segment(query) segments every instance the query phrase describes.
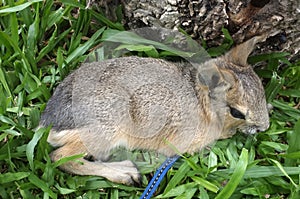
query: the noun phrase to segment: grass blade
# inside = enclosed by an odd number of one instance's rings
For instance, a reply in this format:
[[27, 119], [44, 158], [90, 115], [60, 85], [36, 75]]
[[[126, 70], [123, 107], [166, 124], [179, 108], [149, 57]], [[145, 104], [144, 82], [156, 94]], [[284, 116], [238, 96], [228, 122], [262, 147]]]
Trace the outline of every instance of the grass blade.
[[44, 1], [42, 0], [31, 0], [31, 1], [23, 3], [24, 4], [17, 5], [12, 7], [8, 7], [0, 10], [0, 14], [5, 14], [9, 13], [16, 12], [23, 10], [28, 7], [35, 3]]
[[195, 176], [190, 177], [197, 183], [202, 186], [208, 190], [213, 191], [211, 192], [217, 193], [219, 189], [218, 186], [217, 186], [202, 178]]
[[295, 159], [292, 160], [290, 159], [286, 159], [286, 165], [289, 166], [293, 166], [297, 165], [298, 162], [299, 164], [300, 148], [299, 144], [300, 142], [300, 120], [298, 120], [295, 125], [293, 131], [291, 131], [288, 135], [288, 148], [286, 156], [291, 155], [289, 156], [296, 155], [297, 158], [298, 156], [298, 159], [293, 158]]
[[165, 194], [157, 196], [159, 198], [167, 198], [179, 196], [183, 194], [191, 189], [195, 188], [197, 185], [197, 183], [193, 182], [185, 184], [184, 184], [176, 187], [172, 189], [168, 192]]
[[42, 190], [52, 198], [56, 199], [57, 198], [57, 194], [54, 193], [45, 182], [40, 179], [35, 175], [31, 174], [28, 178], [31, 183], [34, 184], [34, 185]]
[[66, 63], [68, 63], [77, 57], [83, 55], [88, 50], [89, 50], [90, 47], [95, 44], [96, 41], [103, 32], [105, 28], [104, 26], [103, 28], [99, 29], [88, 41], [81, 46], [75, 49], [66, 59]]
[[34, 151], [35, 147], [37, 144], [39, 140], [40, 140], [44, 133], [45, 129], [41, 128], [37, 130], [34, 135], [31, 141], [27, 144], [26, 151], [26, 155], [29, 162], [30, 167], [33, 172], [34, 170], [34, 162], [33, 164], [34, 156]]
[[[261, 178], [273, 176], [283, 176], [283, 174], [279, 169], [278, 167], [272, 166], [254, 166], [246, 170], [244, 175], [244, 179], [248, 179]], [[284, 167], [284, 169], [288, 175], [296, 175], [300, 173], [300, 168], [298, 167]], [[230, 169], [219, 170], [213, 173], [216, 174], [218, 176], [229, 175], [233, 173], [233, 171], [234, 170]]]
[[4, 72], [2, 68], [0, 66], [0, 81], [8, 95], [9, 95], [10, 98], [12, 98], [12, 94], [9, 87], [8, 82], [6, 80]]
[[299, 187], [287, 173], [283, 167], [277, 160], [271, 159], [269, 160], [272, 161], [274, 164], [275, 162], [275, 164], [280, 170], [284, 175], [286, 177], [287, 177], [296, 189], [299, 189]]
[[31, 174], [28, 172], [18, 172], [14, 173], [9, 173], [1, 174], [0, 177], [0, 184], [2, 184], [11, 182], [20, 180], [25, 178], [29, 176]]
[[248, 152], [247, 150], [243, 148], [243, 149], [236, 167], [232, 175], [232, 176], [227, 184], [223, 189], [216, 197], [216, 199], [228, 199], [234, 192], [236, 188], [242, 179], [246, 170], [248, 163]]
[[165, 194], [175, 187], [181, 180], [185, 178], [187, 173], [190, 169], [190, 168], [187, 162], [185, 160], [184, 163], [179, 167], [178, 172], [175, 173], [175, 174], [169, 182], [165, 189], [163, 194]]

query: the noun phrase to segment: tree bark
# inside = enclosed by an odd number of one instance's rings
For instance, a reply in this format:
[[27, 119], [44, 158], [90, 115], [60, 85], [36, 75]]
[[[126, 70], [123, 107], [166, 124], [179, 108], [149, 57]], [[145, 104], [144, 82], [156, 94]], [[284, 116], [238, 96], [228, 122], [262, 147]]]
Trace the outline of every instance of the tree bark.
[[280, 51], [290, 51], [292, 59], [300, 59], [300, 0], [200, 0], [196, 1], [188, 0], [105, 0], [103, 1], [94, 1], [99, 5], [106, 7], [107, 14], [113, 18], [111, 9], [122, 3], [123, 7], [123, 23], [129, 29], [133, 29], [148, 26], [159, 26], [172, 29], [182, 28], [196, 40], [200, 42], [203, 38], [209, 46], [216, 46], [221, 44], [224, 38], [222, 31], [223, 27], [228, 29], [233, 38], [236, 43], [240, 43], [256, 35], [260, 35], [266, 33], [270, 36], [266, 42], [260, 44], [258, 49], [263, 52]]

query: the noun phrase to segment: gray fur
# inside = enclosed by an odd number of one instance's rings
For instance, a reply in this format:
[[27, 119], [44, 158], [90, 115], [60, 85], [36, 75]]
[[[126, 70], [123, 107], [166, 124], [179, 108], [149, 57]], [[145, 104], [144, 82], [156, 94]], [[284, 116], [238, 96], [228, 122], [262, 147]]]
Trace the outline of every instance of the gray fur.
[[[229, 137], [238, 129], [250, 134], [266, 130], [269, 126], [268, 111], [263, 88], [260, 80], [249, 65], [245, 64], [247, 57], [258, 39], [254, 38], [246, 43], [236, 47], [224, 56], [206, 62], [200, 65], [192, 65], [188, 63], [175, 63], [153, 58], [127, 57], [112, 59], [101, 62], [85, 63], [66, 78], [56, 89], [41, 118], [40, 126], [54, 125], [48, 139], [49, 143], [59, 148], [52, 153], [52, 159], [55, 161], [63, 157], [81, 153], [94, 157], [96, 161], [91, 162], [82, 158], [83, 165], [72, 161], [64, 164], [60, 167], [69, 172], [82, 175], [96, 175], [105, 177], [112, 181], [129, 184], [139, 180], [139, 174], [133, 163], [129, 161], [106, 163], [104, 161], [111, 150], [119, 146], [123, 146], [131, 150], [136, 149], [154, 150], [169, 156], [176, 154], [171, 145], [175, 147], [180, 153], [193, 153], [198, 151], [208, 144], [217, 139]], [[244, 115], [245, 119], [235, 118], [230, 113], [230, 108], [234, 108]]]

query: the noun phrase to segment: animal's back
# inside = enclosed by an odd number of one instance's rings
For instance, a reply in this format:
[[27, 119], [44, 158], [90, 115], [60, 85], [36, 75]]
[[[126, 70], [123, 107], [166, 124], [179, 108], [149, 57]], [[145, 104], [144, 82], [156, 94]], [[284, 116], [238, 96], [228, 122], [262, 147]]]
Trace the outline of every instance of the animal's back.
[[[45, 117], [42, 117], [42, 125], [53, 124], [53, 129], [57, 132], [68, 129], [80, 129], [81, 138], [84, 143], [88, 143], [87, 146], [91, 152], [99, 148], [99, 142], [92, 142], [95, 140], [102, 140], [107, 146], [102, 150], [108, 150], [118, 145], [123, 145], [130, 148], [148, 148], [156, 150], [160, 147], [161, 143], [149, 142], [149, 146], [145, 146], [145, 142], [141, 147], [136, 145], [138, 139], [150, 138], [161, 140], [167, 137], [176, 144], [179, 150], [185, 151], [187, 146], [191, 143], [194, 136], [193, 132], [197, 129], [201, 122], [198, 111], [198, 101], [193, 84], [190, 80], [190, 74], [183, 74], [182, 68], [170, 62], [162, 60], [150, 58], [125, 57], [121, 58], [108, 60], [101, 62], [87, 63], [83, 65], [64, 80], [57, 88], [45, 111]], [[159, 152], [170, 154], [170, 149], [163, 149]], [[103, 151], [98, 151], [95, 153], [103, 153]], [[126, 139], [121, 139], [121, 137], [126, 137]]]
[[55, 131], [59, 131], [67, 129], [71, 129], [75, 128], [75, 125], [72, 112], [72, 100], [73, 84], [74, 74], [71, 74], [65, 78], [63, 82], [62, 81], [56, 89], [55, 92], [48, 102], [47, 106], [42, 115], [40, 121], [40, 126], [47, 126], [52, 125], [52, 130]]

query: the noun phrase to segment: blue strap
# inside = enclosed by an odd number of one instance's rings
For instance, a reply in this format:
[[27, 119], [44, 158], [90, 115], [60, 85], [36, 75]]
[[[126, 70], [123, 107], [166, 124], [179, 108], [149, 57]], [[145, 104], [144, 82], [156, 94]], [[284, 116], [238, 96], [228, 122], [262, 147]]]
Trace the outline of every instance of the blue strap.
[[159, 185], [163, 178], [167, 172], [177, 160], [180, 156], [179, 155], [175, 155], [175, 156], [167, 158], [165, 161], [156, 172], [141, 196], [140, 199], [150, 199]]

